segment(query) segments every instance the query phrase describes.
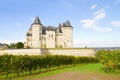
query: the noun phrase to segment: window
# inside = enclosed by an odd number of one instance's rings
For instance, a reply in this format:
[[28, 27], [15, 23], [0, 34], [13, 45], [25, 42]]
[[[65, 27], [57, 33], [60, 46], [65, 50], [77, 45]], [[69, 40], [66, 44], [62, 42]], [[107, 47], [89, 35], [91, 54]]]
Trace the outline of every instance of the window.
[[50, 39], [50, 35], [49, 33], [49, 37]]
[[53, 34], [51, 34], [51, 38], [53, 38]]

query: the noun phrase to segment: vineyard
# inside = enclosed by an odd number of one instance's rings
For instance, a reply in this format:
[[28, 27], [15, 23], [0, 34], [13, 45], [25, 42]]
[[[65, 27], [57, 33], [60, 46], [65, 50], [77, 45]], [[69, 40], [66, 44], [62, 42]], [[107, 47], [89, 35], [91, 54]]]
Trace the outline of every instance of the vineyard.
[[5, 55], [0, 55], [0, 76], [4, 76], [4, 78], [9, 78], [9, 75], [13, 74], [17, 76], [12, 76], [14, 77], [18, 77], [24, 75], [25, 71], [26, 72], [28, 76], [29, 73], [29, 75], [35, 72], [36, 71], [42, 72], [41, 71], [41, 70], [48, 71], [49, 71], [54, 68], [59, 68], [64, 67], [73, 66], [77, 64], [86, 63], [97, 63], [98, 61], [98, 59], [94, 57], [76, 57], [72, 56], [56, 55], [45, 55], [33, 56], [23, 55], [25, 56], [21, 55], [13, 55], [3, 54]]
[[97, 50], [96, 56], [99, 60], [102, 65], [103, 63], [104, 71], [107, 72], [111, 72], [118, 73], [120, 69], [120, 50], [99, 50], [98, 52]]

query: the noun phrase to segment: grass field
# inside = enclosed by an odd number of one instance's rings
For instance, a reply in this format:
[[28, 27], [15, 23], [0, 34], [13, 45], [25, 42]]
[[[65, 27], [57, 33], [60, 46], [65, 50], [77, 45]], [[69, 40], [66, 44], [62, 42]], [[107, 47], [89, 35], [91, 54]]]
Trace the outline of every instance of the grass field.
[[[53, 70], [46, 72], [44, 72], [35, 74], [24, 76], [19, 77], [10, 79], [11, 80], [29, 80], [27, 79], [34, 80], [34, 79], [37, 80], [35, 79], [40, 80], [38, 79], [43, 78], [47, 76], [53, 76], [57, 74], [60, 74], [66, 72], [73, 72], [71, 73], [75, 72], [79, 72], [83, 74], [90, 74], [94, 73], [97, 74], [108, 75], [108, 76], [112, 74], [115, 74], [113, 73], [105, 73], [103, 69], [103, 66], [100, 64], [82, 64], [74, 66], [58, 69]], [[119, 76], [120, 76], [120, 73], [116, 74]]]
[[[38, 74], [35, 74], [23, 77], [15, 78], [12, 80], [25, 80], [29, 78], [32, 79], [36, 78], [40, 78], [53, 75], [65, 72], [75, 72], [75, 71], [83, 73], [81, 74], [95, 73], [106, 74], [110, 75], [108, 74], [115, 74], [113, 73], [105, 73], [101, 64], [82, 64], [80, 65], [79, 65], [72, 67], [59, 69], [47, 72]], [[119, 74], [118, 73], [118, 75], [119, 75]]]

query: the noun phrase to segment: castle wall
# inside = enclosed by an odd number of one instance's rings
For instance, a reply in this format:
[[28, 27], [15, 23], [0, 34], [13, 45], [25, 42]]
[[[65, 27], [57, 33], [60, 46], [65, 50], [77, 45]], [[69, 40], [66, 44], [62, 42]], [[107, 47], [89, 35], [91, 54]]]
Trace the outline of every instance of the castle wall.
[[42, 48], [46, 48], [46, 35], [42, 35]]
[[[75, 56], [90, 56], [94, 57], [95, 56], [95, 52], [93, 48], [73, 48], [69, 49], [71, 48], [68, 48], [64, 49], [47, 49], [48, 50], [46, 51], [46, 49], [43, 50], [41, 49], [12, 49], [8, 50], [10, 49], [6, 50], [0, 50], [0, 55], [2, 55], [6, 53], [8, 54], [19, 55], [41, 55], [42, 54], [42, 55], [46, 54], [57, 55], [65, 55], [70, 56], [68, 55]], [[41, 52], [46, 52], [48, 53], [43, 53]]]
[[46, 48], [55, 48], [55, 31], [46, 31]]
[[95, 52], [94, 49], [90, 48], [87, 49], [83, 48], [79, 49], [81, 48], [67, 48], [69, 49], [65, 48], [67, 49], [48, 49], [48, 53], [54, 55], [65, 55], [70, 56], [68, 55], [75, 56], [90, 56], [94, 57], [95, 56]]
[[0, 55], [7, 54], [20, 55], [41, 55], [41, 49], [9, 49], [7, 50], [0, 50]]
[[55, 39], [56, 43], [55, 43], [57, 48], [62, 48], [63, 46], [63, 34], [61, 33], [56, 33], [56, 41]]

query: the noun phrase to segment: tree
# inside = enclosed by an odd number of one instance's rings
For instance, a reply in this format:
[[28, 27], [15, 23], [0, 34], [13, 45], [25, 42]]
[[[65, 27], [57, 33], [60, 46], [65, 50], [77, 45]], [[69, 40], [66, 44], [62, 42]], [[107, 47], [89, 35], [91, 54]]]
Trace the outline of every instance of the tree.
[[16, 44], [15, 43], [11, 43], [9, 47], [9, 48], [13, 48], [11, 49], [16, 48]]
[[24, 48], [24, 44], [22, 42], [18, 42], [16, 45], [16, 48]]

